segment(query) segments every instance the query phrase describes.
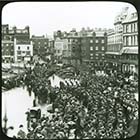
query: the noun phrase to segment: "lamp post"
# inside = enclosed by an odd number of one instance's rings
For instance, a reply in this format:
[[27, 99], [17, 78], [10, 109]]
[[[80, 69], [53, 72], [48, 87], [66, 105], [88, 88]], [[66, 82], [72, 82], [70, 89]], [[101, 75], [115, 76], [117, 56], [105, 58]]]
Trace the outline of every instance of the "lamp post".
[[4, 128], [3, 129], [5, 134], [7, 134], [7, 120], [8, 122], [7, 113], [7, 106], [6, 108], [7, 101], [7, 97], [5, 93], [5, 102], [4, 106], [5, 108], [5, 112], [3, 120], [4, 122]]
[[7, 113], [5, 111], [4, 120], [3, 118], [4, 123], [4, 127], [3, 130], [6, 135], [7, 133], [7, 124], [8, 118], [7, 117]]
[[3, 132], [7, 135], [9, 129], [10, 131], [10, 129], [13, 130], [15, 128], [12, 126], [7, 127], [8, 118], [7, 115], [7, 106], [6, 108], [7, 102], [7, 97], [5, 93], [5, 112], [3, 120], [4, 122]]

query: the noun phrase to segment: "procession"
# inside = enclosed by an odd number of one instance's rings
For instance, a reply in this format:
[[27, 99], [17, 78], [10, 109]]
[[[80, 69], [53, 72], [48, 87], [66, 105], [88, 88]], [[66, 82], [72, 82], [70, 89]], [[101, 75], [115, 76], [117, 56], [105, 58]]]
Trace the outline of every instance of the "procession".
[[138, 100], [136, 100], [135, 94], [138, 94], [137, 88], [138, 88], [137, 82], [138, 78], [137, 76], [134, 76], [129, 73], [123, 74], [115, 73], [111, 75], [103, 75], [95, 74], [90, 72], [80, 73], [77, 75], [76, 73], [68, 79], [75, 81], [70, 83], [61, 81], [56, 87], [52, 87], [49, 78], [52, 75], [57, 74], [59, 70], [48, 73], [47, 69], [49, 69], [46, 64], [36, 64], [33, 70], [27, 68], [27, 70], [19, 80], [21, 84], [15, 86], [26, 86], [29, 94], [34, 93], [35, 98], [33, 102], [33, 107], [39, 106], [40, 104], [44, 104], [51, 105], [50, 108], [46, 108], [46, 114], [41, 114], [40, 109], [36, 110], [32, 108], [33, 111], [28, 112], [28, 117], [27, 121], [28, 125], [28, 132], [26, 133], [21, 129], [15, 138], [28, 139], [79, 139], [102, 138], [122, 138], [126, 137], [131, 136], [133, 132], [137, 129], [138, 115]]
[[14, 2], [4, 6], [2, 18], [1, 34], [2, 42], [1, 41], [2, 51], [2, 104], [2, 131], [6, 137], [16, 139], [97, 139], [122, 139], [134, 137], [138, 134], [139, 106], [139, 93], [138, 86], [139, 68], [138, 59], [139, 55], [138, 50], [139, 46], [138, 41], [138, 14], [136, 9], [131, 3], [115, 2], [58, 2], [37, 2], [30, 3], [26, 2]]

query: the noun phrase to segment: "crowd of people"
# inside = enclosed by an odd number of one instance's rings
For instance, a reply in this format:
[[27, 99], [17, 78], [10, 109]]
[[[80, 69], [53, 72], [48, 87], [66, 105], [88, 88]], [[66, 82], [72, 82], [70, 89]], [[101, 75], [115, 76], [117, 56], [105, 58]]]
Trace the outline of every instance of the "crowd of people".
[[9, 90], [16, 87], [21, 87], [19, 86], [23, 85], [23, 75], [25, 74], [18, 74], [20, 75], [15, 75], [11, 77], [7, 78], [2, 78], [2, 87], [6, 89], [7, 90]]
[[55, 71], [48, 71], [48, 65], [41, 65], [37, 64], [33, 70], [28, 70], [24, 79], [25, 84], [28, 88], [29, 92], [33, 91], [35, 95], [39, 100], [39, 103], [47, 103], [53, 105], [52, 111], [49, 115], [43, 116], [39, 119], [35, 120], [32, 125], [25, 137], [28, 139], [90, 139], [94, 138], [98, 139], [107, 138], [123, 138], [130, 137], [136, 133], [138, 121], [138, 102], [135, 98], [135, 93], [138, 93], [138, 76], [133, 77], [130, 73], [123, 74], [119, 73], [115, 73], [102, 75], [93, 74], [89, 72], [84, 72], [73, 75], [73, 79], [80, 80], [76, 85], [60, 83], [60, 87], [51, 87], [51, 83], [48, 79], [49, 76], [55, 73]]

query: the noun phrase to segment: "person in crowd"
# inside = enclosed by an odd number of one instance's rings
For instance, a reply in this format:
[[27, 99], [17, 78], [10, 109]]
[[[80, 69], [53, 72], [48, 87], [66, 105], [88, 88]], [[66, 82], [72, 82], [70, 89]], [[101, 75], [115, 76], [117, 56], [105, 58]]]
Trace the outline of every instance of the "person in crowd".
[[26, 139], [26, 134], [23, 129], [23, 125], [20, 125], [19, 128], [19, 130], [17, 134], [17, 138], [20, 139]]
[[[49, 113], [53, 116], [51, 117], [46, 115], [39, 118], [34, 123], [31, 130], [27, 134], [27, 138], [32, 139], [69, 139], [73, 138], [78, 139], [92, 139], [123, 138], [130, 137], [130, 134], [134, 134], [134, 131], [136, 131], [137, 125], [132, 125], [132, 122], [138, 123], [138, 102], [135, 98], [135, 93], [137, 92], [138, 86], [137, 82], [138, 80], [136, 76], [133, 78], [131, 73], [122, 74], [116, 71], [111, 73], [108, 71], [103, 74], [98, 74], [96, 69], [92, 71], [87, 72], [79, 71], [72, 75], [74, 76], [69, 76], [64, 73], [65, 69], [59, 69], [60, 73], [62, 73], [64, 79], [69, 79], [70, 82], [63, 83], [63, 82], [60, 83], [60, 87], [52, 87], [48, 80], [49, 76], [55, 73], [51, 65], [47, 66], [46, 65], [36, 64], [32, 70], [27, 70], [25, 78], [18, 78], [23, 81], [27, 87], [31, 86], [31, 90], [34, 93], [36, 98], [38, 98], [40, 104], [52, 104], [52, 112]], [[21, 130], [17, 137], [22, 138], [26, 136]], [[7, 83], [11, 82], [7, 79]], [[74, 83], [73, 81], [78, 81]]]

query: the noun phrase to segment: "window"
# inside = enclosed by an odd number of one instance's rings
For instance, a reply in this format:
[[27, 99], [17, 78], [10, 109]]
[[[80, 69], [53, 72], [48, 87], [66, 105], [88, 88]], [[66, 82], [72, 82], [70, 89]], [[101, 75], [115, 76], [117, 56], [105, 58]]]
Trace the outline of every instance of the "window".
[[135, 25], [135, 29], [133, 29], [137, 32], [138, 31], [137, 24], [138, 23], [133, 24]]
[[95, 58], [98, 59], [98, 57]]
[[135, 31], [133, 29], [133, 22], [131, 25], [131, 32]]
[[20, 50], [20, 46], [18, 46], [18, 50]]
[[134, 36], [132, 36], [132, 45], [134, 45]]
[[17, 56], [17, 59], [20, 60], [23, 58], [21, 56]]
[[128, 24], [127, 26], [126, 24], [126, 32], [128, 32], [129, 28]]
[[104, 43], [104, 40], [100, 41], [103, 43]]
[[93, 59], [92, 55], [90, 58], [91, 59]]
[[90, 55], [91, 56], [93, 56], [92, 52]]
[[102, 54], [102, 56], [105, 56], [105, 54]]
[[9, 44], [6, 44], [6, 46], [9, 46]]
[[37, 43], [40, 44], [40, 42]]
[[97, 56], [99, 56], [99, 54], [94, 54]]
[[17, 51], [17, 54], [20, 55], [21, 53], [21, 51]]
[[126, 37], [124, 37], [123, 40], [124, 45], [126, 45]]
[[25, 51], [21, 52], [24, 53], [25, 53]]
[[95, 49], [98, 50], [98, 46], [97, 45]]
[[124, 25], [123, 28], [123, 32], [126, 33], [126, 25]]
[[97, 38], [96, 41], [97, 44], [99, 42]]
[[90, 50], [93, 51], [93, 46], [90, 46]]
[[105, 49], [103, 45], [102, 47], [102, 51], [106, 50]]
[[135, 45], [138, 45], [138, 39], [136, 34], [135, 39]]
[[128, 45], [128, 44], [129, 39], [127, 35], [126, 37], [126, 45]]
[[93, 43], [93, 40], [91, 38], [90, 43]]
[[30, 55], [30, 51], [28, 51], [27, 50], [26, 55]]
[[27, 50], [29, 50], [29, 46], [27, 46]]

